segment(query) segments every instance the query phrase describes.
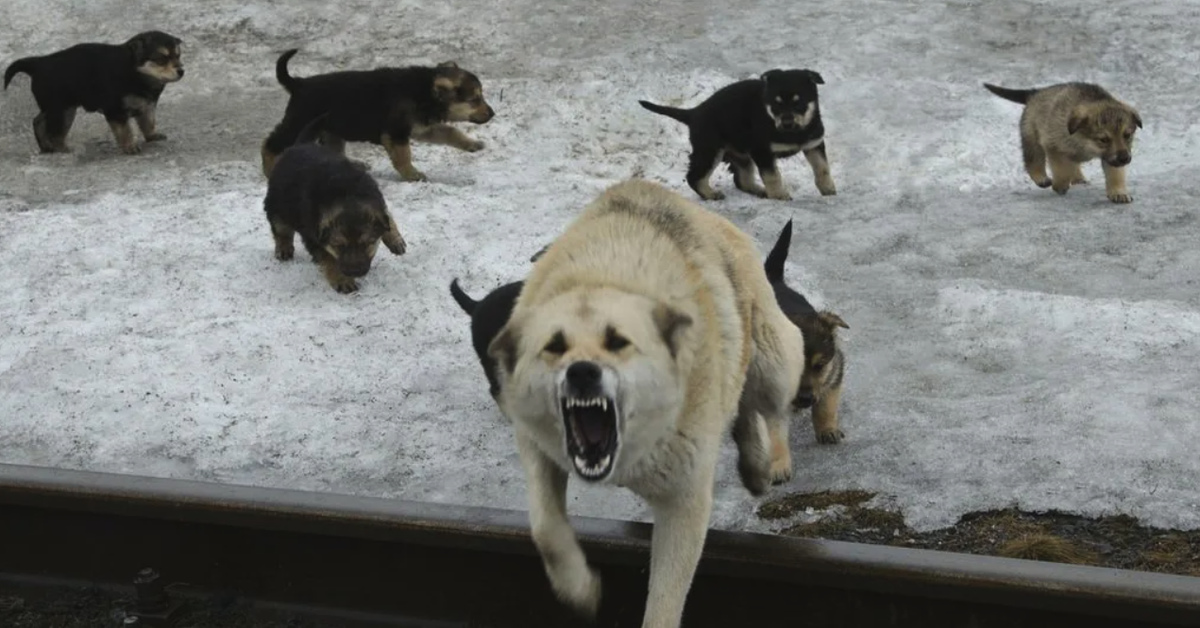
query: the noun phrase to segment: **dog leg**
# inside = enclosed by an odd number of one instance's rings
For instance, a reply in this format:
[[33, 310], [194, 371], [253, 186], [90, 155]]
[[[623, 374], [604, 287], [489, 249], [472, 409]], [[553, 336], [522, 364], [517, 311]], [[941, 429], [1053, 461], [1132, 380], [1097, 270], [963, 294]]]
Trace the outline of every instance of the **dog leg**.
[[156, 129], [156, 103], [152, 102], [147, 102], [134, 116], [140, 131], [147, 142], [159, 141], [168, 138], [165, 134], [159, 133]]
[[839, 427], [838, 413], [840, 402], [841, 387], [839, 386], [824, 393], [812, 409], [812, 421], [817, 441], [823, 444], [836, 444], [844, 438], [844, 433]]
[[749, 401], [748, 396], [744, 389], [733, 428], [733, 437], [738, 450], [738, 472], [744, 486], [752, 495], [759, 496], [765, 493], [771, 484], [771, 469], [772, 465], [770, 449], [771, 442], [766, 423]]
[[808, 161], [814, 173], [816, 187], [823, 196], [827, 196], [836, 195], [836, 186], [832, 178], [826, 155], [825, 143], [820, 144], [820, 145], [804, 152], [805, 157]]
[[1115, 203], [1128, 203], [1133, 200], [1126, 187], [1125, 167], [1114, 167], [1102, 161], [1102, 165], [1105, 178], [1106, 188], [1106, 193], [1109, 200]]
[[411, 146], [407, 138], [402, 141], [395, 141], [390, 135], [385, 133], [382, 137], [382, 142], [391, 160], [393, 167], [404, 181], [413, 182], [427, 181], [428, 177], [414, 167], [412, 163]]
[[294, 238], [295, 232], [291, 227], [283, 223], [271, 219], [270, 224], [275, 245], [275, 256], [277, 260], [284, 261], [293, 259], [294, 255]]
[[267, 141], [264, 141], [260, 151], [261, 155], [262, 171], [265, 177], [269, 178], [277, 158], [278, 154], [272, 151], [268, 146]]
[[1082, 164], [1078, 163], [1074, 163], [1074, 168], [1071, 173], [1071, 185], [1087, 185], [1089, 182], [1084, 175], [1081, 168]]
[[1045, 151], [1036, 139], [1022, 132], [1021, 137], [1022, 155], [1026, 171], [1033, 182], [1040, 188], [1050, 187], [1052, 183], [1051, 179], [1046, 172], [1046, 160], [1047, 156]]
[[388, 216], [389, 226], [389, 230], [383, 235], [381, 239], [386, 248], [395, 255], [403, 255], [406, 251], [406, 243], [399, 230], [397, 224], [389, 212]]
[[471, 138], [457, 128], [444, 124], [436, 124], [425, 127], [418, 127], [414, 129], [412, 137], [418, 140], [430, 143], [446, 145], [468, 152], [476, 152], [482, 150], [486, 145], [482, 142]]
[[1076, 165], [1074, 162], [1064, 156], [1053, 154], [1049, 154], [1049, 163], [1052, 183], [1051, 187], [1057, 193], [1061, 195], [1066, 194], [1070, 187], [1072, 175]]
[[785, 420], [766, 420], [766, 424], [769, 441], [770, 470], [769, 474], [772, 485], [789, 481], [792, 477], [793, 464], [789, 444], [789, 422]]
[[[706, 539], [712, 504], [713, 469], [710, 465], [705, 468], [693, 468], [694, 479], [690, 487], [681, 494], [673, 495], [663, 501], [654, 500], [651, 504], [654, 513], [648, 594], [642, 628], [679, 628], [685, 604]], [[714, 451], [706, 459], [715, 461], [716, 455]]]
[[734, 176], [735, 188], [761, 198], [766, 198], [766, 190], [756, 182], [757, 171], [752, 160], [746, 155], [733, 153], [726, 151], [725, 157], [729, 164]]
[[541, 452], [530, 438], [517, 429], [516, 434], [519, 457], [525, 472], [532, 537], [541, 557], [552, 589], [559, 600], [587, 618], [594, 618], [598, 611], [601, 598], [601, 581], [598, 573], [588, 565], [566, 513], [567, 473]]
[[45, 112], [40, 112], [35, 117], [33, 121], [33, 131], [39, 148], [42, 153], [50, 153], [55, 152], [54, 146], [49, 139], [47, 129], [47, 117]]
[[713, 190], [709, 182], [710, 175], [722, 158], [722, 150], [705, 146], [695, 146], [690, 156], [688, 171], [686, 177], [689, 185], [702, 199], [711, 201], [724, 199], [725, 195], [718, 191]]
[[326, 251], [320, 251], [318, 262], [329, 284], [338, 292], [343, 294], [347, 294], [355, 292], [360, 288], [354, 278], [345, 276], [338, 267], [336, 259]]
[[135, 139], [129, 123], [128, 117], [123, 111], [118, 114], [111, 112], [106, 112], [105, 116], [115, 140], [122, 152], [126, 154], [135, 154], [139, 153], [141, 149]]
[[791, 200], [791, 196], [785, 189], [782, 177], [777, 168], [776, 158], [769, 149], [754, 151], [751, 156], [757, 166], [766, 189], [766, 194], [768, 198], [776, 200]]

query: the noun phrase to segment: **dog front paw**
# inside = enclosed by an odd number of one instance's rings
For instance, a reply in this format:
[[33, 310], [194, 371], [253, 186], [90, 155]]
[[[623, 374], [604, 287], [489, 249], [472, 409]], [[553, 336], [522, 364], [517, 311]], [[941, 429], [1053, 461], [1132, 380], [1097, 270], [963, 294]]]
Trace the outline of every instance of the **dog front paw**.
[[1111, 201], [1115, 203], [1123, 204], [1132, 202], [1133, 198], [1128, 192], [1111, 192], [1107, 194], [1107, 198]]
[[294, 246], [276, 246], [275, 253], [275, 258], [280, 261], [287, 261], [293, 259], [294, 255]]
[[1070, 181], [1066, 181], [1061, 183], [1052, 183], [1051, 187], [1053, 191], [1060, 195], [1064, 195], [1068, 192], [1070, 185]]
[[552, 579], [551, 584], [557, 598], [565, 605], [584, 618], [591, 620], [597, 616], [602, 595], [602, 583], [598, 572], [589, 566], [579, 574], [573, 574], [569, 576]]
[[350, 294], [358, 291], [359, 287], [355, 279], [348, 277], [342, 277], [330, 283], [338, 293], [345, 294]]
[[832, 180], [817, 184], [818, 190], [822, 196], [832, 196], [837, 194], [836, 186]]
[[788, 201], [792, 200], [792, 196], [786, 191], [778, 190], [773, 192], [768, 189], [767, 196], [768, 198], [773, 200]]
[[701, 198], [708, 201], [716, 201], [723, 200], [726, 198], [724, 193], [716, 190], [712, 190], [706, 194], [700, 194]]
[[424, 182], [428, 181], [428, 177], [420, 171], [415, 169], [400, 173], [401, 179], [407, 182]]
[[843, 431], [839, 429], [832, 429], [834, 430], [818, 431], [816, 435], [817, 441], [821, 444], [836, 444], [842, 441], [845, 436]]
[[485, 147], [485, 143], [478, 140], [474, 140], [464, 146], [464, 150], [468, 152], [477, 152], [483, 150]]
[[792, 480], [793, 472], [790, 456], [788, 459], [778, 459], [772, 461], [769, 473], [770, 484], [780, 484]]
[[142, 150], [142, 146], [136, 143], [130, 143], [132, 144], [123, 145], [119, 148], [123, 153], [127, 155], [132, 155], [139, 154]]
[[397, 256], [402, 255], [406, 252], [406, 242], [400, 234], [396, 233], [390, 233], [383, 236], [382, 241], [385, 247], [392, 253]]
[[1049, 188], [1052, 184], [1052, 180], [1048, 178], [1038, 180], [1034, 180], [1035, 184], [1040, 188]]
[[145, 136], [145, 140], [148, 142], [161, 141], [167, 139], [167, 135], [160, 132], [155, 132]]

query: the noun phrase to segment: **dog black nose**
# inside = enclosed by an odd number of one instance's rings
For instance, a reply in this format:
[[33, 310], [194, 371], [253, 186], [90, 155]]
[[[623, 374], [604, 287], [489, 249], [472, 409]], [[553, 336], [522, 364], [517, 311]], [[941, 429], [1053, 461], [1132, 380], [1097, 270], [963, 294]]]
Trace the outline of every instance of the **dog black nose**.
[[794, 405], [798, 408], [802, 409], [811, 407], [815, 403], [815, 399], [811, 391], [801, 391], [794, 400]]
[[593, 362], [587, 361], [578, 361], [573, 363], [568, 367], [566, 375], [567, 380], [572, 386], [581, 391], [589, 392], [599, 385], [602, 377], [602, 372], [600, 367]]
[[369, 272], [370, 266], [370, 261], [363, 263], [342, 264], [340, 269], [342, 273], [349, 277], [356, 278], [363, 277]]
[[1130, 163], [1132, 158], [1130, 152], [1126, 151], [1119, 151], [1111, 163], [1115, 166], [1122, 166], [1126, 165]]
[[179, 77], [182, 78], [184, 74], [184, 68], [180, 67], [176, 69]]

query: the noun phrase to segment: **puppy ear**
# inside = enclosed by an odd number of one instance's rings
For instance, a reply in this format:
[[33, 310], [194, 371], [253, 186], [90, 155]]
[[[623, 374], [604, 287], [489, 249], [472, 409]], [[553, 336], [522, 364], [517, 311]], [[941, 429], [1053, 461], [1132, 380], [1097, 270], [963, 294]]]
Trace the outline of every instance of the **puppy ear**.
[[830, 311], [822, 311], [817, 317], [831, 329], [838, 327], [849, 329], [849, 327], [840, 316]]
[[135, 59], [140, 61], [144, 58], [145, 48], [145, 44], [140, 36], [136, 36], [128, 40], [126, 44], [131, 50]]
[[672, 357], [676, 357], [679, 349], [681, 333], [692, 325], [693, 321], [690, 316], [668, 305], [659, 303], [653, 311], [654, 321], [659, 330], [663, 340], [667, 346]]
[[550, 248], [551, 244], [547, 244], [534, 254], [530, 259], [531, 264], [538, 261], [547, 251]]
[[765, 82], [768, 82], [782, 73], [782, 69], [772, 69], [763, 73], [759, 78]]
[[1131, 111], [1132, 118], [1136, 125], [1138, 129], [1143, 128], [1143, 123], [1141, 118], [1139, 114], [1135, 111]]
[[435, 97], [442, 102], [452, 102], [456, 86], [455, 81], [448, 77], [444, 76], [439, 76], [434, 81], [433, 88]]
[[1074, 134], [1089, 123], [1089, 117], [1087, 113], [1079, 109], [1077, 109], [1071, 113], [1068, 119], [1068, 133], [1073, 135]]
[[443, 61], [436, 66], [439, 68], [444, 68], [457, 69], [459, 66], [453, 61]]
[[519, 339], [517, 334], [516, 327], [511, 319], [493, 339], [488, 346], [487, 353], [499, 365], [504, 369], [505, 373], [510, 374], [515, 370], [515, 366]]
[[806, 69], [804, 71], [805, 75], [809, 77], [815, 84], [824, 84], [823, 79], [819, 73], [815, 71]]

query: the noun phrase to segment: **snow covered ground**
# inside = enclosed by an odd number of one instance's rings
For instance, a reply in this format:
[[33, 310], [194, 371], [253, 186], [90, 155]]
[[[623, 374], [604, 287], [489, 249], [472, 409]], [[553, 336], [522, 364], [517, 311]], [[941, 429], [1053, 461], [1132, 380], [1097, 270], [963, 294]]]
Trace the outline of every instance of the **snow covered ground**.
[[[820, 198], [803, 159], [786, 161], [782, 170], [796, 200], [774, 203], [737, 194], [725, 172], [713, 179], [729, 200], [708, 204], [769, 246], [788, 217], [797, 221], [788, 274], [812, 299], [845, 317], [849, 369], [842, 418], [849, 438], [838, 447], [816, 446], [805, 417], [792, 434], [798, 473], [785, 490], [866, 489], [899, 508], [918, 530], [947, 525], [970, 510], [1014, 505], [1095, 515], [1126, 512], [1158, 526], [1200, 528], [1200, 295], [1200, 225], [1194, 200], [1200, 190], [1200, 6], [1184, 1], [1120, 0], [913, 3], [881, 0], [720, 2], [604, 2], [233, 1], [9, 0], [0, 11], [0, 60], [45, 53], [82, 40], [116, 41], [153, 27], [184, 38], [187, 77], [165, 91], [158, 122], [170, 139], [132, 158], [117, 153], [102, 117], [81, 115], [70, 138], [72, 156], [37, 156], [29, 124], [35, 111], [26, 76], [16, 78], [0, 105], [0, 461], [524, 509], [524, 484], [507, 426], [493, 406], [469, 342], [468, 322], [446, 291], [454, 275], [476, 296], [527, 271], [529, 257], [605, 186], [636, 173], [694, 196], [682, 181], [688, 147], [683, 126], [640, 109], [637, 98], [689, 106], [727, 82], [777, 67], [809, 67], [823, 74], [822, 103], [837, 197]], [[352, 145], [350, 153], [371, 163], [410, 246], [403, 258], [381, 254], [358, 295], [336, 295], [307, 260], [276, 263], [262, 207], [257, 148], [286, 103], [272, 72], [279, 51], [299, 45], [293, 74], [453, 59], [480, 74], [497, 118], [467, 131], [489, 144], [480, 154], [417, 145], [414, 163], [432, 178], [429, 184], [400, 183], [380, 148]], [[983, 80], [1019, 87], [1069, 80], [1095, 80], [1140, 109], [1145, 122], [1130, 170], [1131, 206], [1107, 202], [1097, 162], [1084, 169], [1094, 182], [1063, 197], [1033, 187], [1021, 169], [1016, 129], [1020, 108], [985, 92]], [[736, 478], [731, 445], [721, 461], [714, 526], [765, 530]], [[574, 487], [573, 513], [647, 519], [643, 504], [622, 490]]]

